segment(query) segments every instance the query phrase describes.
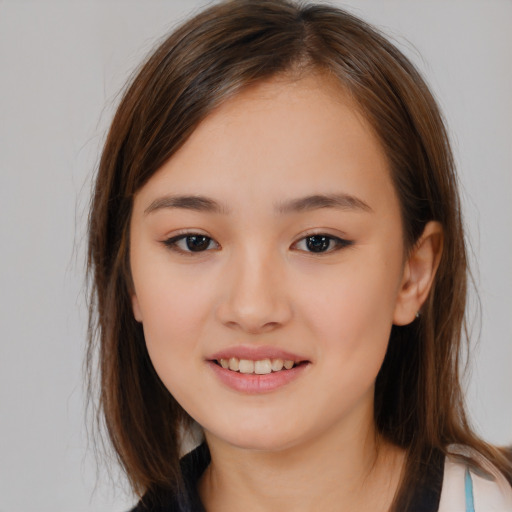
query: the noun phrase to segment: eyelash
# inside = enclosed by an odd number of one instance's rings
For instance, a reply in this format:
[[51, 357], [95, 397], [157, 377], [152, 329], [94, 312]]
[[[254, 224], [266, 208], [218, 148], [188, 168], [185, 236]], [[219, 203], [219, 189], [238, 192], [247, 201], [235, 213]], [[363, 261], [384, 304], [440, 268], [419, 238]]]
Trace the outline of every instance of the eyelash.
[[[178, 235], [165, 240], [162, 243], [171, 250], [187, 256], [192, 256], [207, 252], [211, 242], [218, 245], [220, 245], [211, 238], [200, 233], [195, 233], [191, 232]], [[302, 251], [314, 255], [319, 255], [330, 254], [339, 250], [353, 245], [353, 241], [348, 240], [323, 233], [311, 233], [306, 235], [292, 245], [296, 245], [299, 243], [315, 237], [328, 239], [328, 250], [315, 252], [306, 250]], [[186, 250], [179, 247], [178, 244], [181, 241], [194, 237], [200, 237], [205, 239], [209, 242], [205, 250], [196, 251]], [[334, 244], [334, 248], [330, 248], [332, 241]]]

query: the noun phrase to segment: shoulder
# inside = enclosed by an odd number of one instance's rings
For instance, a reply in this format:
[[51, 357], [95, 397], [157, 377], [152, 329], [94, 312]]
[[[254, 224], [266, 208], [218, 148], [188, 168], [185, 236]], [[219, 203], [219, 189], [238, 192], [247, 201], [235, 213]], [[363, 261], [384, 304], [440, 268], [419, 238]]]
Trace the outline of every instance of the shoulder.
[[[458, 445], [451, 445], [449, 454], [445, 460], [444, 477], [439, 508], [439, 512], [453, 512], [457, 511], [478, 512], [512, 512], [512, 488], [504, 476], [484, 457], [470, 448]], [[480, 463], [484, 471], [468, 464], [463, 457], [471, 456]]]

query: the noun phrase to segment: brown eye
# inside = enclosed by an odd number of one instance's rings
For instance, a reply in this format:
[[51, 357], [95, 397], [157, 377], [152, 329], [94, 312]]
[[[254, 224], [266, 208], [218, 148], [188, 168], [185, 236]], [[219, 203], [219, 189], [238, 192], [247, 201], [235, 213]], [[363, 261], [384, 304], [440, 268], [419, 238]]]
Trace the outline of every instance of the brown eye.
[[303, 238], [296, 243], [295, 247], [300, 250], [305, 252], [321, 254], [324, 253], [330, 253], [351, 245], [354, 242], [325, 234], [314, 234]]
[[219, 248], [218, 244], [210, 237], [200, 234], [190, 234], [188, 235], [180, 235], [164, 241], [164, 245], [175, 251], [189, 254], [194, 253], [203, 252], [213, 248]]
[[333, 240], [329, 237], [321, 235], [313, 235], [315, 236], [310, 236], [306, 238], [306, 245], [309, 251], [314, 252], [325, 252], [329, 247], [332, 241]]
[[211, 239], [205, 236], [201, 236], [191, 235], [193, 236], [188, 236], [184, 239], [186, 243], [187, 249], [194, 252], [202, 251], [207, 249], [210, 243]]

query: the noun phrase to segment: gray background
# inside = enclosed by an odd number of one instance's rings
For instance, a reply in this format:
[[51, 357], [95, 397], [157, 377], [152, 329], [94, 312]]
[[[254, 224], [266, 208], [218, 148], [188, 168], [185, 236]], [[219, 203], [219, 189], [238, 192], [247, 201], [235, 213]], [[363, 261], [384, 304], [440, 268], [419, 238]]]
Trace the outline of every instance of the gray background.
[[[84, 350], [86, 315], [83, 285], [84, 251], [84, 228], [91, 181], [102, 141], [123, 83], [157, 39], [205, 1], [56, 1], [0, 0], [0, 324], [3, 332], [0, 347], [0, 512], [113, 512], [125, 510], [134, 500], [123, 492], [123, 480], [114, 486], [101, 470], [98, 480], [92, 450], [87, 448], [81, 368]], [[479, 349], [475, 349], [467, 402], [476, 427], [489, 441], [512, 444], [512, 258], [512, 2], [505, 0], [367, 0], [338, 3], [382, 27], [419, 66], [435, 91], [448, 122], [461, 175], [466, 216], [483, 313]]]

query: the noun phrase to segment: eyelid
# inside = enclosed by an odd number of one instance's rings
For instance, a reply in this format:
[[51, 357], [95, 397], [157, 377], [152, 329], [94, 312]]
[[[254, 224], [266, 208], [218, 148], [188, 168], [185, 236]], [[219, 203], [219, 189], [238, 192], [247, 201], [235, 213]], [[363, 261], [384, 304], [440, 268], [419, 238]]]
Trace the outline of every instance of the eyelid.
[[352, 246], [354, 243], [354, 241], [323, 231], [319, 230], [315, 230], [304, 233], [292, 244], [292, 248], [301, 242], [310, 237], [317, 236], [322, 236], [330, 239], [335, 242], [335, 247], [326, 251], [319, 252], [300, 250], [299, 251], [309, 255], [320, 256], [334, 253], [344, 248]]
[[297, 236], [297, 240], [298, 240], [312, 236], [325, 236], [333, 238], [337, 238], [341, 240], [350, 241], [346, 238], [346, 234], [337, 230], [337, 234], [332, 233], [332, 229], [328, 228], [311, 228], [301, 233]]
[[[220, 250], [220, 244], [213, 238], [207, 234], [203, 233], [198, 230], [185, 230], [183, 231], [179, 231], [168, 237], [161, 242], [164, 246], [173, 251], [186, 256], [196, 256], [196, 257], [213, 250]], [[202, 236], [208, 239], [216, 244], [217, 248], [213, 249], [207, 249], [203, 251], [195, 251], [183, 250], [176, 244], [180, 241], [186, 238], [192, 236]]]

